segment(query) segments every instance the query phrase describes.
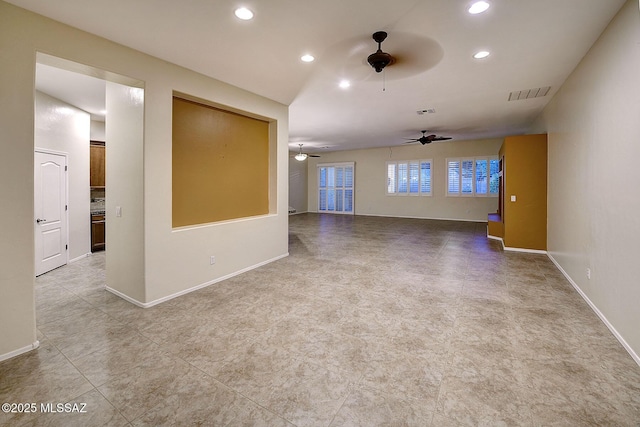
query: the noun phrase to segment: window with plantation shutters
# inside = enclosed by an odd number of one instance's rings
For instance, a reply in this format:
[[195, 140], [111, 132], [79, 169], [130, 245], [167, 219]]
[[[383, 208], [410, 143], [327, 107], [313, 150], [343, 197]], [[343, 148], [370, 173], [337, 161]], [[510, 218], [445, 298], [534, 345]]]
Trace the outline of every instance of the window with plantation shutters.
[[419, 194], [419, 166], [418, 162], [410, 162], [409, 165], [409, 194]]
[[338, 164], [324, 164], [318, 165], [318, 211], [331, 213], [350, 214], [354, 214], [354, 163], [342, 163]]
[[461, 161], [461, 193], [465, 195], [473, 195], [473, 159], [466, 159]]
[[431, 161], [422, 161], [420, 164], [420, 194], [431, 194]]
[[477, 159], [475, 162], [475, 170], [476, 192], [478, 194], [487, 194], [488, 188], [488, 179], [487, 163], [488, 163], [486, 159]]
[[387, 193], [390, 194], [395, 194], [396, 192], [396, 174], [397, 174], [396, 170], [397, 166], [396, 163], [387, 163]]
[[398, 167], [398, 178], [397, 180], [398, 184], [398, 188], [397, 192], [401, 194], [406, 194], [408, 187], [408, 163], [399, 163], [397, 169]]
[[407, 161], [386, 162], [387, 179], [386, 184], [386, 195], [421, 195], [430, 196], [432, 189], [432, 160], [411, 160]]
[[499, 160], [495, 157], [474, 157], [476, 158], [446, 159], [447, 169], [447, 196], [453, 196], [498, 197], [499, 175]]
[[447, 163], [448, 176], [447, 193], [450, 195], [460, 195], [460, 160], [448, 160]]
[[487, 177], [489, 184], [489, 190], [488, 194], [497, 197], [499, 193], [500, 175], [500, 160], [497, 158], [488, 159], [489, 163], [489, 173]]

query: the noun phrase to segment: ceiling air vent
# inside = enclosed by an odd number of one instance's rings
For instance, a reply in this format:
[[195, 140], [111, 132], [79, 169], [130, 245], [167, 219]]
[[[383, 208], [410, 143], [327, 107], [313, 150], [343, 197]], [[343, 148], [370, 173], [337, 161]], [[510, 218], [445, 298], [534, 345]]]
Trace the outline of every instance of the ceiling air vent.
[[435, 109], [431, 108], [429, 109], [418, 110], [417, 113], [418, 115], [431, 114], [435, 113]]
[[547, 86], [547, 87], [536, 88], [518, 91], [514, 91], [509, 94], [509, 101], [514, 101], [528, 99], [543, 97], [547, 95], [551, 87]]

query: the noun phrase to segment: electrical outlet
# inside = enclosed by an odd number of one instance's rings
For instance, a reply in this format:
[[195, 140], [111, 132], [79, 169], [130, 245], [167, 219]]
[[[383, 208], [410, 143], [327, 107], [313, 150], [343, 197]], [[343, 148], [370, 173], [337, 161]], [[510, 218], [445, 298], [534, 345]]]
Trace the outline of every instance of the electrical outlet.
[[216, 261], [215, 258], [215, 256], [210, 256], [210, 265], [214, 265]]
[[591, 272], [590, 268], [587, 268], [586, 273], [588, 279], [591, 279]]

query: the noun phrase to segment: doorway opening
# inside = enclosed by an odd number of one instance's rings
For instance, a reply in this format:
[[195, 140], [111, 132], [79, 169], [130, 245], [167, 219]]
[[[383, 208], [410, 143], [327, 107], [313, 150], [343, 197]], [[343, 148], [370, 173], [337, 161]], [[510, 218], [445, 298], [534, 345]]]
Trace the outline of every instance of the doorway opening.
[[[115, 247], [132, 246], [130, 233], [125, 232], [129, 222], [139, 223], [142, 219], [142, 185], [131, 185], [142, 181], [143, 159], [143, 136], [144, 82], [104, 70], [38, 52], [36, 56], [36, 74], [34, 156], [38, 157], [37, 152], [65, 153], [66, 157], [66, 200], [64, 204], [67, 221], [66, 229], [50, 233], [50, 237], [65, 234], [63, 265], [77, 261], [92, 254], [92, 213], [102, 211], [106, 234], [103, 238]], [[97, 183], [92, 175], [90, 147], [97, 143], [104, 146], [102, 181]], [[117, 271], [121, 261], [118, 255], [114, 260], [106, 261], [107, 283], [110, 270]], [[116, 217], [116, 207], [121, 213], [125, 204], [126, 219], [109, 227]], [[108, 197], [114, 196], [119, 202], [119, 206], [110, 207]], [[42, 189], [57, 188], [48, 177]], [[44, 241], [50, 246], [47, 253], [50, 259], [54, 247], [53, 243]], [[142, 246], [142, 237], [135, 235], [137, 245]], [[50, 161], [48, 171], [52, 177], [54, 168]], [[36, 251], [36, 265], [43, 251]], [[41, 219], [36, 210], [34, 220]], [[40, 274], [44, 272], [35, 267]], [[40, 221], [44, 225], [49, 221]], [[114, 140], [109, 144], [109, 138]]]

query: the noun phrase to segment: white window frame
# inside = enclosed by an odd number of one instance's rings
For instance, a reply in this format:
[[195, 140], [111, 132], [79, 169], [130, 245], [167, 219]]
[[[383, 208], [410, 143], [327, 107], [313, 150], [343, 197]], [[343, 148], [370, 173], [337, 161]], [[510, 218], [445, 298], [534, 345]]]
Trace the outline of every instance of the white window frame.
[[[449, 197], [498, 197], [499, 192], [491, 193], [490, 191], [491, 175], [490, 171], [492, 161], [499, 161], [498, 156], [480, 156], [476, 157], [446, 158], [445, 166], [447, 172], [446, 195]], [[477, 193], [476, 166], [478, 161], [487, 161], [486, 189], [487, 189], [486, 193]], [[463, 192], [463, 164], [471, 162], [472, 166], [471, 171], [471, 192]], [[458, 172], [457, 177], [457, 191], [454, 192], [450, 191], [452, 186], [451, 183], [452, 175], [450, 171], [452, 163], [457, 163]]]
[[[386, 182], [385, 190], [387, 195], [392, 196], [432, 196], [433, 192], [433, 159], [421, 159], [419, 160], [409, 160], [387, 161], [385, 170]], [[422, 174], [422, 165], [429, 163], [429, 191], [423, 191]], [[417, 174], [416, 179], [417, 191], [413, 192], [411, 190], [412, 185], [411, 180], [412, 170], [412, 166], [417, 167]], [[401, 169], [406, 169], [406, 188], [401, 181]], [[404, 192], [400, 190], [404, 188]]]
[[[318, 202], [318, 212], [327, 213], [349, 215], [355, 215], [355, 162], [342, 162], [340, 163], [325, 163], [317, 164], [317, 170], [318, 188], [317, 192]], [[325, 187], [321, 187], [321, 178], [320, 176], [322, 168], [327, 168], [340, 169], [344, 170], [350, 167], [352, 176], [351, 186], [348, 186], [346, 180], [340, 185], [335, 181], [333, 186], [328, 185]], [[332, 190], [338, 192], [342, 192], [341, 201], [337, 201], [337, 193], [335, 196], [333, 209], [329, 209], [329, 205], [327, 204], [325, 209], [320, 209], [323, 204], [322, 197], [322, 190]], [[347, 202], [350, 202], [351, 210], [346, 210]], [[347, 192], [351, 193], [351, 198], [347, 198]], [[340, 205], [343, 209], [337, 209]], [[342, 179], [346, 179], [345, 175]], [[327, 193], [324, 197], [328, 197]]]

